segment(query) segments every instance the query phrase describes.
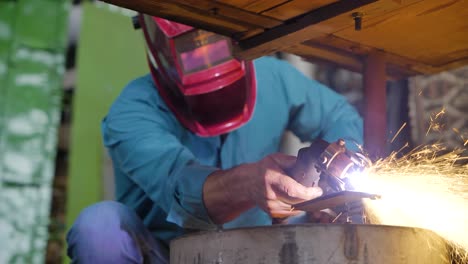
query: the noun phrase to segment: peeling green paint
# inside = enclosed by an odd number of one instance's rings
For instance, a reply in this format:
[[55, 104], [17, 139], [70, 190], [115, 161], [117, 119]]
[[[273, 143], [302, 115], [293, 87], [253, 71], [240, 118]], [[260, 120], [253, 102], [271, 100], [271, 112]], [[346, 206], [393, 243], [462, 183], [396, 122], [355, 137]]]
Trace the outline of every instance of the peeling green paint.
[[43, 263], [44, 251], [47, 241], [47, 233], [48, 215], [43, 212], [48, 212], [50, 197], [50, 187], [46, 185], [38, 186], [8, 186], [8, 184], [2, 187], [0, 197], [2, 201], [0, 204], [0, 241], [2, 241], [2, 248], [0, 252], [0, 263]]
[[44, 263], [44, 252], [47, 242], [52, 179], [54, 174], [54, 166], [61, 97], [61, 83], [63, 73], [67, 23], [70, 4], [70, 0], [46, 0], [40, 1], [18, 0], [16, 1], [0, 1], [0, 202], [0, 263]]

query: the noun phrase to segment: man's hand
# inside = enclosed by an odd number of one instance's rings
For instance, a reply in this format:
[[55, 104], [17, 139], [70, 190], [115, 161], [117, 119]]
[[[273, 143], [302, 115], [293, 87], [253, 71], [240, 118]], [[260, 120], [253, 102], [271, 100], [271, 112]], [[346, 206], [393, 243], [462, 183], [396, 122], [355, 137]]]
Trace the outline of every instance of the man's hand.
[[261, 208], [271, 216], [275, 218], [280, 218], [295, 215], [300, 212], [292, 210], [291, 205], [320, 196], [322, 193], [321, 189], [317, 187], [306, 187], [300, 184], [283, 172], [292, 167], [295, 163], [296, 159], [295, 157], [282, 154], [273, 154], [256, 163], [244, 165], [241, 172], [245, 178], [245, 187], [247, 194], [254, 203]]
[[318, 187], [306, 187], [297, 182], [292, 178], [285, 174], [285, 170], [291, 168], [295, 163], [296, 159], [295, 157], [282, 154], [274, 154], [266, 157], [259, 162], [240, 165], [229, 170], [215, 172], [208, 177], [204, 186], [204, 202], [210, 216], [215, 223], [220, 224], [230, 221], [245, 211], [257, 205], [275, 219], [295, 215], [300, 212], [292, 210], [291, 205], [297, 203], [315, 198], [322, 194], [322, 190]]

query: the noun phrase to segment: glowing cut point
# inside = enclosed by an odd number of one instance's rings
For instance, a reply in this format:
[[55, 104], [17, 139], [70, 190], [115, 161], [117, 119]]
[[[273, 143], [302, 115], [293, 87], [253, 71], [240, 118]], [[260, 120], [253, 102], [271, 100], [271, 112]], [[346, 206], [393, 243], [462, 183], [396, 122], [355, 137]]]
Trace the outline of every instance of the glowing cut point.
[[370, 177], [367, 171], [365, 170], [363, 171], [356, 171], [349, 173], [348, 180], [351, 185], [354, 189], [355, 191], [364, 192], [374, 193], [378, 193], [379, 189], [377, 183], [373, 180]]

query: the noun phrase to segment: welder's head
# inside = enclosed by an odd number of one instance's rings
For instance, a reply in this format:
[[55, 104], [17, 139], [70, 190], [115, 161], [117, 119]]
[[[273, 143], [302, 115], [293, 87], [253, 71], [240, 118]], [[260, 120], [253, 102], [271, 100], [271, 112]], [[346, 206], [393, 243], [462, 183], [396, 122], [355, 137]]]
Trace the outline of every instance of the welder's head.
[[227, 133], [242, 126], [251, 118], [255, 104], [256, 90], [256, 84], [253, 63], [236, 59], [232, 54], [232, 39], [220, 35], [163, 19], [147, 15], [139, 15], [139, 21], [144, 33], [148, 50], [147, 54], [152, 76], [162, 98], [183, 126], [200, 136], [214, 136]]

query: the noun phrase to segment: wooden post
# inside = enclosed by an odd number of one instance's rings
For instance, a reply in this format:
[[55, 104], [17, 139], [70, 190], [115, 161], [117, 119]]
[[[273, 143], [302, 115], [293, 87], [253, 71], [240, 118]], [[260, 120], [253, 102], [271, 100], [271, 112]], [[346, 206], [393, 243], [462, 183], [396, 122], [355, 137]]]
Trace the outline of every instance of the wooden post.
[[385, 156], [387, 127], [386, 104], [386, 68], [384, 54], [381, 52], [375, 52], [368, 55], [365, 62], [364, 71], [364, 98], [365, 102], [364, 115], [364, 146], [371, 156], [372, 157], [380, 157]]

